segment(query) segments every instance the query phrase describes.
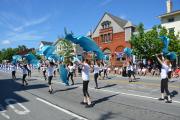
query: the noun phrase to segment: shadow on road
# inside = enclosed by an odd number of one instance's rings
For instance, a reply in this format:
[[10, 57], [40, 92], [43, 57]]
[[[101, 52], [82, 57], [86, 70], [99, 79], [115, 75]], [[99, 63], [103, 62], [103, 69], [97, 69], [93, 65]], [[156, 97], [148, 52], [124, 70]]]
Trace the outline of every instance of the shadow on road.
[[174, 96], [178, 95], [178, 91], [174, 90], [170, 93], [171, 98], [172, 97], [176, 97]]
[[112, 87], [118, 84], [110, 84], [112, 85], [108, 85], [101, 87], [99, 87], [99, 89], [104, 88]]
[[92, 101], [93, 106], [96, 104], [106, 101], [107, 101], [111, 98], [118, 95], [119, 94], [116, 94], [109, 96], [98, 99], [99, 100]]
[[73, 90], [79, 87], [70, 87], [72, 88], [68, 88], [59, 90], [55, 90], [53, 93], [53, 94], [58, 92], [62, 92], [66, 91]]
[[[1, 108], [0, 107], [0, 111], [2, 111], [4, 108], [6, 111], [7, 107], [7, 102], [6, 104], [5, 100], [10, 99], [14, 99], [18, 102], [20, 103], [27, 102], [28, 102], [28, 100], [22, 96], [19, 95], [15, 92], [20, 91], [32, 89], [37, 89], [47, 87], [49, 86], [41, 84], [32, 85], [24, 86], [24, 87], [19, 83], [11, 79], [0, 79], [0, 106], [4, 107], [3, 108], [3, 109]], [[16, 104], [16, 102], [14, 103], [10, 103], [12, 104]]]
[[101, 117], [97, 120], [107, 120], [115, 118], [115, 115], [119, 115], [116, 113], [108, 112], [106, 113], [101, 115]]

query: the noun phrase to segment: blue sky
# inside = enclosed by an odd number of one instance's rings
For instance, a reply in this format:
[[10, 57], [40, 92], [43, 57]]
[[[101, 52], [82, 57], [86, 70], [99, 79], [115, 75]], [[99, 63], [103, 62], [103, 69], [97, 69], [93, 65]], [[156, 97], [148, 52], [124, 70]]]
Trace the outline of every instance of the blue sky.
[[[166, 12], [166, 0], [0, 0], [0, 49], [10, 47], [16, 47], [19, 45], [25, 45], [28, 47], [33, 47], [37, 48], [41, 40], [51, 41], [55, 41], [59, 37], [64, 37], [64, 27], [71, 31], [76, 35], [86, 35], [89, 30], [94, 30], [99, 21], [104, 13], [104, 12], [108, 12], [116, 16], [132, 21], [136, 25], [142, 22], [144, 23], [146, 28], [150, 28], [154, 25], [161, 23], [157, 17], [157, 16], [162, 14]], [[173, 10], [180, 10], [180, 0], [173, 0]]]

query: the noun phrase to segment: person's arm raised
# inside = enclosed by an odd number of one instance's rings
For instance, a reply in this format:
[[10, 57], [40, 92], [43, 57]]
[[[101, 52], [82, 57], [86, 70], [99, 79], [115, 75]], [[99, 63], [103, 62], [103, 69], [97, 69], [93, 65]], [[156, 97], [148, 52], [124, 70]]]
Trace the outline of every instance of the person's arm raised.
[[161, 65], [163, 63], [161, 59], [159, 57], [157, 53], [156, 55], [157, 59], [160, 63]]

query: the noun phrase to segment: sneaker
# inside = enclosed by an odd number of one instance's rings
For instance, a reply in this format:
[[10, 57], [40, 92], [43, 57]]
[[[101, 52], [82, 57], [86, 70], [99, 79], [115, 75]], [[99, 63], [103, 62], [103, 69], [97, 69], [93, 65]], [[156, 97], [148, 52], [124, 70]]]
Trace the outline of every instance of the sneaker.
[[160, 98], [157, 100], [162, 101], [164, 100], [164, 98]]
[[172, 103], [172, 100], [168, 100], [164, 103]]

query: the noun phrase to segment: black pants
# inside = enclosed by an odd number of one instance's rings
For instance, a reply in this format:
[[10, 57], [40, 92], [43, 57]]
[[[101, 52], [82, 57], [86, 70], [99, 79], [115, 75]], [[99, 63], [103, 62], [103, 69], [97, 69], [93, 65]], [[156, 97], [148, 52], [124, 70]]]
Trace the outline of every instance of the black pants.
[[73, 77], [73, 72], [69, 72], [68, 75], [68, 82], [70, 77], [71, 77], [72, 84], [74, 84]]
[[101, 74], [102, 70], [99, 71], [99, 75], [101, 78]]
[[25, 79], [27, 75], [28, 74], [23, 74], [22, 82], [24, 85], [24, 82], [28, 83], [27, 82]]
[[12, 78], [15, 79], [16, 79], [16, 74], [15, 76], [16, 71], [12, 71]]
[[167, 95], [170, 95], [168, 88], [168, 78], [164, 78], [166, 79], [162, 79], [161, 82], [161, 93], [165, 93], [163, 92], [165, 91]]
[[104, 77], [107, 76], [105, 77], [109, 76], [107, 74], [107, 69], [104, 69]]
[[43, 71], [43, 75], [45, 80], [47, 79], [46, 75], [46, 71], [47, 70]]
[[84, 97], [89, 97], [88, 89], [88, 85], [89, 81], [83, 81], [83, 91]]
[[169, 71], [168, 73], [168, 77], [170, 80], [172, 73], [172, 71]]
[[94, 75], [95, 85], [96, 83], [96, 88], [98, 88], [98, 84], [97, 81], [98, 77], [98, 73], [95, 73]]
[[53, 83], [51, 83], [53, 76], [48, 76], [48, 84], [51, 85]]
[[31, 70], [28, 70], [28, 76], [31, 77]]

